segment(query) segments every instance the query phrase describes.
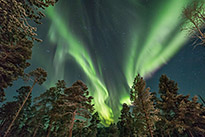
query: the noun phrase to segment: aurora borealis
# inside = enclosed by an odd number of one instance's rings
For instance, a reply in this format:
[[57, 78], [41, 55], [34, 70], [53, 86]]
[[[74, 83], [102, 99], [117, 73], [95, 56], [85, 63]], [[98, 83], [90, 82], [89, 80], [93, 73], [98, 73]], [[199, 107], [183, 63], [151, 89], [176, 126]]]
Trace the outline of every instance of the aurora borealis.
[[[65, 79], [68, 85], [79, 79], [85, 82], [88, 86], [89, 90], [94, 98], [95, 109], [100, 113], [101, 120], [102, 118], [105, 124], [109, 124], [117, 119], [119, 114], [122, 103], [129, 103], [129, 87], [131, 86], [135, 76], [139, 73], [146, 78], [148, 78], [170, 60], [184, 45], [188, 39], [186, 31], [181, 31], [180, 28], [183, 23], [181, 19], [181, 13], [183, 9], [191, 0], [125, 0], [60, 0], [55, 7], [47, 9], [46, 13], [47, 17], [42, 28], [38, 29], [39, 34], [44, 36], [43, 38], [45, 47], [40, 50], [39, 48], [34, 49], [33, 60], [34, 63], [41, 66], [47, 70], [49, 78], [45, 85], [46, 89], [51, 86], [60, 79]], [[47, 49], [44, 54], [44, 49]]]

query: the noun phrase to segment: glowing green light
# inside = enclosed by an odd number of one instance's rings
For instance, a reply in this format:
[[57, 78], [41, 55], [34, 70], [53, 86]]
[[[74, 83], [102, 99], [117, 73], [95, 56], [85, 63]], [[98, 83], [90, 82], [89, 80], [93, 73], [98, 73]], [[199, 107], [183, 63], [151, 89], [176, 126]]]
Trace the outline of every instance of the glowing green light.
[[[65, 66], [66, 61], [71, 58], [74, 60], [87, 76], [88, 80], [85, 81], [89, 86], [91, 93], [94, 97], [95, 108], [100, 113], [100, 117], [105, 120], [105, 124], [110, 124], [113, 120], [113, 112], [120, 110], [122, 104], [125, 103], [130, 104], [129, 89], [127, 89], [127, 85], [131, 87], [135, 76], [139, 73], [142, 76], [148, 76], [155, 70], [164, 64], [176, 54], [186, 41], [186, 33], [180, 30], [179, 26], [181, 22], [180, 18], [183, 8], [190, 0], [171, 0], [167, 1], [162, 1], [153, 12], [153, 15], [150, 20], [149, 26], [148, 32], [144, 33], [144, 28], [148, 26], [144, 26], [140, 27], [137, 25], [145, 23], [143, 21], [139, 23], [138, 14], [140, 13], [133, 13], [137, 10], [124, 10], [136, 17], [132, 20], [128, 17], [129, 21], [131, 20], [131, 24], [136, 24], [136, 26], [132, 25], [125, 26], [128, 31], [126, 32], [127, 37], [125, 41], [127, 47], [122, 54], [126, 56], [122, 60], [123, 68], [123, 72], [126, 78], [127, 83], [126, 87], [121, 83], [118, 85], [112, 85], [114, 90], [115, 88], [117, 92], [120, 86], [121, 90], [119, 92], [119, 97], [109, 97], [108, 89], [105, 85], [102, 69], [102, 62], [98, 57], [95, 65], [88, 51], [85, 47], [87, 46], [80, 36], [75, 35], [75, 33], [69, 25], [69, 21], [65, 23], [58, 12], [53, 8], [48, 8], [47, 13], [48, 17], [53, 21], [49, 31], [50, 41], [57, 44], [56, 51], [53, 62], [55, 73], [55, 81], [58, 79], [64, 79], [65, 75], [64, 72]], [[95, 22], [99, 30], [99, 36], [106, 35], [104, 29], [105, 29], [104, 24], [110, 29], [118, 23], [118, 19], [116, 22], [110, 20], [105, 23], [101, 23], [101, 18], [100, 13], [105, 14], [98, 5], [96, 8], [96, 18]], [[143, 12], [151, 13], [147, 7], [136, 0], [128, 0], [128, 3], [139, 9], [143, 9]], [[89, 14], [85, 13], [81, 22], [82, 26], [87, 26], [91, 27], [92, 23], [89, 22]], [[92, 30], [88, 32], [86, 30], [86, 38], [89, 39], [90, 45], [92, 47], [98, 46], [92, 40], [94, 36], [93, 36]], [[118, 102], [119, 106], [116, 110], [112, 106], [104, 103], [112, 99], [113, 100], [110, 104]], [[78, 1], [81, 10], [79, 14], [83, 12], [83, 3]], [[111, 7], [112, 1], [103, 3]], [[113, 44], [106, 41], [107, 37], [103, 37], [106, 44]], [[129, 15], [124, 13], [123, 19], [126, 19], [127, 15]], [[115, 12], [119, 10], [113, 8], [111, 11]], [[141, 40], [144, 34], [144, 41]], [[97, 1], [98, 4], [102, 2]], [[65, 17], [68, 21], [69, 18]]]
[[[111, 108], [110, 108], [105, 104], [105, 100], [107, 100], [108, 96], [108, 92], [102, 80], [99, 79], [99, 77], [96, 72], [95, 68], [89, 55], [82, 42], [81, 42], [73, 35], [69, 29], [69, 25], [68, 22], [65, 26], [65, 24], [58, 14], [54, 11], [54, 8], [49, 8], [47, 11], [48, 16], [52, 21], [53, 24], [52, 27], [55, 27], [58, 34], [62, 39], [59, 39], [66, 42], [65, 44], [59, 43], [56, 52], [56, 58], [58, 61], [56, 61], [56, 67], [62, 67], [57, 63], [65, 59], [65, 53], [71, 55], [82, 69], [88, 77], [90, 82], [92, 83], [91, 90], [94, 97], [95, 109], [100, 113], [100, 117], [105, 120], [105, 124], [109, 124], [113, 121], [112, 117], [113, 117]], [[62, 49], [63, 45], [67, 46]]]
[[[187, 3], [191, 1], [192, 0], [170, 0], [172, 1], [168, 1], [162, 2], [160, 6], [156, 12], [156, 16], [153, 20], [152, 24], [151, 25], [152, 27], [143, 45], [139, 45], [138, 42], [138, 37], [140, 37], [140, 35], [135, 32], [133, 32], [137, 30], [133, 30], [131, 39], [128, 44], [129, 44], [130, 49], [125, 66], [125, 74], [127, 78], [127, 82], [130, 87], [131, 87], [134, 77], [139, 73], [140, 75], [145, 77], [158, 68], [167, 62], [170, 58], [174, 56], [187, 40], [186, 35], [188, 35], [184, 32], [180, 31], [180, 30], [179, 26], [181, 22], [181, 18], [180, 17], [183, 9]], [[169, 40], [170, 35], [173, 38]], [[178, 27], [178, 31], [174, 30]], [[142, 47], [141, 50], [137, 48]], [[120, 100], [123, 101], [124, 97]], [[129, 94], [127, 94], [128, 98]], [[172, 32], [177, 31], [174, 33]]]
[[[125, 71], [127, 77], [128, 85], [131, 85], [135, 75], [139, 73], [143, 76], [149, 75], [151, 72], [159, 67], [163, 64], [167, 62], [183, 45], [186, 40], [185, 36], [186, 34], [185, 33], [180, 31], [180, 27], [178, 32], [173, 33], [178, 26], [179, 28], [180, 22], [181, 24], [180, 16], [182, 12], [183, 8], [189, 1], [187, 0], [180, 0], [182, 1], [175, 0], [171, 0], [173, 1], [168, 1], [164, 2], [160, 6], [156, 12], [156, 16], [153, 20], [152, 24], [151, 25], [152, 27], [143, 45], [138, 45], [138, 40], [137, 36], [133, 35], [131, 44], [129, 47], [132, 47], [128, 59]], [[138, 47], [143, 47], [140, 51], [136, 48]], [[171, 34], [173, 38], [169, 41], [168, 41]], [[129, 71], [133, 69], [135, 70], [133, 71]], [[136, 39], [133, 38], [134, 37], [136, 37]]]

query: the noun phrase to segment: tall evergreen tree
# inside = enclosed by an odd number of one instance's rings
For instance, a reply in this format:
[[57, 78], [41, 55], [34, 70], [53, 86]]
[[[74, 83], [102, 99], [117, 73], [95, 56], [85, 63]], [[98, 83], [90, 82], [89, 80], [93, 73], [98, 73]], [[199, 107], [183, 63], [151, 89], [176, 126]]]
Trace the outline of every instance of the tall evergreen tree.
[[157, 108], [161, 109], [160, 110], [159, 117], [160, 119], [161, 120], [156, 123], [157, 130], [163, 137], [164, 135], [166, 136], [171, 134], [175, 131], [181, 130], [176, 126], [178, 122], [177, 118], [178, 116], [180, 102], [183, 100], [187, 100], [189, 96], [185, 96], [181, 95], [178, 94], [178, 88], [177, 83], [176, 83], [172, 80], [169, 79], [166, 75], [162, 75], [160, 78], [159, 89], [160, 99], [157, 100]]
[[109, 127], [108, 128], [108, 137], [119, 137], [118, 129], [116, 124], [115, 123], [111, 123]]
[[152, 137], [153, 137], [154, 125], [155, 121], [158, 119], [156, 114], [158, 113], [157, 109], [154, 106], [154, 102], [152, 101], [152, 97], [151, 92], [148, 91], [151, 89], [147, 88], [145, 90], [146, 84], [142, 77], [141, 78], [139, 74], [135, 79], [131, 90], [130, 95], [133, 107], [133, 114], [135, 118], [137, 123], [138, 133], [139, 136], [149, 135]]
[[117, 124], [119, 131], [119, 136], [122, 137], [133, 137], [136, 131], [136, 122], [135, 122], [133, 117], [129, 106], [125, 103], [124, 102], [121, 112], [121, 116], [120, 114], [119, 120]]
[[194, 96], [191, 101], [189, 100], [183, 100], [180, 102], [178, 115], [177, 120], [178, 120], [178, 124], [176, 124], [176, 126], [181, 127], [182, 130], [186, 130], [192, 137], [194, 136], [193, 133], [197, 134], [196, 135], [196, 136], [203, 135], [205, 134], [205, 107], [201, 106], [203, 105], [197, 102], [198, 99], [197, 96]]
[[[39, 132], [38, 131], [41, 125], [41, 128], [46, 129], [45, 133], [47, 137], [51, 136], [52, 133], [52, 136], [56, 136], [60, 137], [61, 136], [65, 136], [65, 135], [61, 133], [66, 130], [66, 125], [64, 125], [65, 123], [62, 118], [57, 116], [62, 113], [57, 104], [58, 98], [59, 100], [60, 95], [64, 94], [64, 90], [66, 87], [65, 81], [61, 80], [61, 81], [59, 80], [56, 84], [56, 86], [50, 88], [40, 95], [39, 97], [35, 98], [35, 102], [34, 107], [35, 107], [37, 112], [35, 116], [33, 117], [32, 122], [33, 123], [37, 123], [35, 127], [35, 132], [32, 133], [38, 135], [43, 134]], [[63, 127], [63, 131], [62, 130]]]
[[90, 125], [88, 127], [88, 132], [87, 137], [96, 137], [97, 133], [98, 124], [100, 123], [100, 118], [98, 112], [97, 112], [93, 114], [91, 120], [90, 121]]
[[35, 22], [40, 24], [40, 19], [45, 15], [40, 11], [50, 5], [54, 5], [55, 1], [53, 0], [48, 0], [44, 1], [40, 0], [0, 0], [0, 40], [1, 38], [0, 45], [0, 101], [5, 101], [5, 96], [4, 89], [13, 84], [11, 83], [24, 75], [24, 69], [31, 65], [26, 61], [31, 58], [32, 48], [35, 41], [41, 41], [36, 38], [36, 28], [31, 26], [30, 26], [28, 22]]
[[[26, 124], [28, 119], [32, 113], [31, 108], [32, 110], [32, 104], [31, 106], [32, 101], [32, 97], [31, 94], [30, 94], [20, 113], [19, 114], [19, 115], [12, 128], [11, 131], [10, 135], [14, 136], [15, 135], [17, 137], [21, 136], [22, 137], [27, 137], [31, 135], [29, 129], [27, 128], [27, 124]], [[22, 87], [18, 90], [17, 91], [19, 95], [20, 96], [15, 96], [16, 100], [19, 100], [19, 107], [22, 104], [25, 98], [28, 94], [28, 91], [29, 93], [31, 87], [29, 86], [24, 86]]]
[[[1, 124], [0, 131], [0, 135], [3, 135], [6, 130], [6, 129], [9, 125], [13, 119], [18, 110], [20, 105], [22, 104], [30, 89], [30, 87], [28, 86], [24, 86], [17, 90], [18, 94], [19, 95], [14, 97], [15, 100], [11, 102], [7, 102], [6, 104], [2, 105], [2, 107], [0, 109], [0, 116]], [[20, 113], [17, 120], [15, 122], [11, 130], [10, 136], [12, 135], [13, 137], [16, 136], [22, 136], [20, 137], [28, 136], [30, 135], [28, 130], [26, 129], [25, 128], [26, 121], [28, 118], [30, 114], [31, 106], [31, 96], [29, 96], [28, 100], [25, 104]]]
[[26, 97], [25, 95], [25, 98], [22, 103], [15, 115], [11, 123], [8, 127], [4, 135], [4, 137], [6, 137], [14, 123], [19, 115], [25, 104], [30, 96], [35, 85], [36, 84], [38, 83], [39, 85], [44, 84], [42, 83], [46, 80], [47, 74], [42, 68], [37, 68], [37, 69], [33, 71], [28, 74], [29, 77], [27, 78], [33, 78], [33, 83], [31, 88], [30, 88], [28, 93]]
[[17, 109], [18, 109], [19, 105], [18, 105], [17, 101], [12, 101], [14, 102], [7, 102], [7, 103], [2, 105], [0, 109], [0, 135], [2, 136], [6, 130], [6, 129], [9, 125], [12, 120], [12, 118], [13, 118], [15, 114]]
[[[84, 124], [83, 125], [83, 126], [88, 124], [88, 119], [92, 118], [91, 117], [91, 115], [94, 109], [92, 102], [93, 97], [91, 96], [89, 96], [89, 91], [86, 90], [88, 89], [87, 87], [83, 82], [78, 80], [70, 87], [65, 89], [64, 93], [66, 94], [62, 95], [61, 96], [59, 99], [59, 107], [61, 107], [63, 111], [61, 112], [61, 116], [67, 116], [65, 115], [71, 116], [71, 119], [67, 120], [67, 126], [69, 126], [70, 127], [68, 132], [66, 133], [69, 133], [69, 137], [72, 137], [72, 131], [76, 121], [81, 121], [80, 123]], [[78, 117], [80, 118], [77, 118]]]
[[98, 132], [98, 124], [100, 123], [100, 119], [98, 113], [99, 112], [95, 112], [92, 116], [91, 120], [89, 122], [89, 126], [86, 125], [85, 127], [84, 124], [82, 121], [78, 120], [75, 122], [75, 126], [73, 132], [73, 136], [78, 137], [96, 137]]

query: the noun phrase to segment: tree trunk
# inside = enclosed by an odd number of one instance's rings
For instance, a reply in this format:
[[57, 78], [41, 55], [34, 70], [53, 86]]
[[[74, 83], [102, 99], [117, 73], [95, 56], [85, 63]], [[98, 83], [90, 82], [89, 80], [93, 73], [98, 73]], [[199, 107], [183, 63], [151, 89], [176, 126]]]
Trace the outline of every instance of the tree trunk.
[[190, 20], [194, 25], [203, 39], [204, 36], [198, 25], [191, 19]]
[[72, 137], [72, 131], [74, 124], [76, 112], [77, 111], [76, 109], [73, 113], [73, 115], [70, 129], [69, 130], [69, 137]]
[[50, 120], [49, 123], [48, 131], [47, 132], [47, 136], [45, 137], [49, 137], [50, 135], [51, 130], [52, 126], [52, 120]]
[[20, 112], [25, 104], [29, 97], [32, 92], [33, 88], [35, 85], [37, 81], [38, 80], [35, 80], [29, 92], [23, 102], [15, 116], [12, 121], [5, 133], [3, 137], [6, 137], [14, 123], [18, 116]]
[[0, 126], [3, 127], [2, 124], [3, 126], [6, 120], [5, 119], [1, 121]]
[[40, 126], [40, 123], [35, 129], [32, 137], [35, 137]]
[[164, 137], [164, 132], [163, 134], [161, 130], [160, 129], [161, 136]]
[[148, 129], [149, 132], [151, 137], [153, 137], [153, 135], [150, 124], [149, 123], [149, 119], [146, 109], [144, 108], [144, 104], [142, 100], [141, 101], [141, 102], [145, 115], [146, 122]]
[[194, 137], [190, 130], [188, 130], [189, 135], [192, 137]]
[[147, 113], [145, 113], [146, 121], [149, 132], [151, 137], [153, 137], [153, 134], [149, 123], [148, 122], [148, 118]]

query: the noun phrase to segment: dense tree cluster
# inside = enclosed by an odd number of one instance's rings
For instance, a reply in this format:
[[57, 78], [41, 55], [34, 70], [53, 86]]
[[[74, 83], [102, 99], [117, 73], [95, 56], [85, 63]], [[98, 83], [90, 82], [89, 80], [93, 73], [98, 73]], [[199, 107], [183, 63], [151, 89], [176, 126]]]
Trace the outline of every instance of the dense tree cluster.
[[131, 90], [131, 96], [132, 105], [128, 106], [127, 104], [123, 104], [123, 106], [119, 120], [118, 125], [120, 136], [125, 137], [125, 136], [129, 137], [142, 136], [162, 136], [160, 137], [169, 136], [203, 136], [205, 133], [205, 107], [201, 104], [197, 102], [197, 96], [195, 96], [189, 101], [189, 95], [185, 96], [181, 94], [178, 94], [178, 89], [177, 85], [174, 81], [169, 79], [165, 74], [160, 77], [159, 88], [159, 98], [156, 93], [150, 93], [149, 88], [145, 89], [145, 82], [139, 75], [135, 78], [133, 86]]
[[[157, 136], [161, 137], [170, 136], [203, 136], [205, 133], [205, 107], [201, 104], [197, 102], [197, 96], [194, 96], [190, 101], [189, 95], [185, 96], [178, 93], [177, 83], [170, 79], [165, 75], [160, 76], [159, 89], [159, 96], [150, 92], [150, 88], [146, 88], [146, 82], [138, 75], [135, 79], [132, 87], [130, 91], [130, 99], [132, 103], [131, 105], [123, 104], [122, 107], [121, 114], [117, 123], [112, 123], [108, 128], [100, 124], [100, 119], [97, 112], [94, 113], [94, 104], [92, 104], [93, 97], [89, 95], [88, 87], [83, 82], [78, 80], [69, 87], [67, 87], [65, 81], [62, 80], [57, 82], [55, 86], [50, 88], [34, 99], [33, 104], [31, 98], [31, 94], [32, 87], [28, 86], [24, 86], [17, 90], [18, 96], [15, 96], [13, 102], [7, 102], [0, 107], [0, 135], [6, 137], [38, 137], [42, 136], [51, 137], [99, 137], [137, 137], [148, 136], [152, 137]], [[39, 79], [42, 75], [38, 75]]]
[[0, 98], [2, 102], [5, 96], [4, 89], [13, 84], [11, 83], [24, 75], [24, 69], [31, 65], [26, 60], [31, 59], [32, 49], [35, 41], [42, 41], [36, 37], [36, 28], [28, 24], [34, 22], [40, 25], [40, 19], [45, 16], [41, 11], [41, 9], [44, 9], [50, 5], [54, 5], [55, 1], [53, 0], [0, 0]]
[[[35, 100], [33, 105], [31, 105], [31, 94], [29, 94], [32, 88], [30, 87], [23, 87], [18, 90], [19, 95], [15, 98], [16, 100], [12, 102], [8, 102], [0, 107], [1, 136], [23, 137], [36, 136], [41, 136], [43, 135], [48, 137], [50, 136], [63, 137], [67, 136], [71, 137], [73, 132], [74, 135], [78, 135], [85, 134], [89, 137], [90, 135], [95, 136], [97, 133], [97, 125], [100, 121], [99, 117], [97, 112], [93, 114], [94, 108], [92, 102], [93, 97], [89, 95], [89, 91], [87, 91], [87, 86], [81, 81], [76, 81], [71, 87], [67, 88], [65, 83], [63, 80], [57, 82], [55, 87], [52, 87], [38, 97], [33, 100]], [[8, 108], [12, 107], [13, 109]]]
[[[101, 123], [98, 113], [94, 109], [93, 98], [88, 90], [86, 84], [79, 80], [75, 82], [68, 88], [64, 80], [58, 80], [55, 86], [51, 87], [33, 100], [31, 95], [34, 91], [35, 84], [41, 85], [46, 81], [47, 75], [46, 71], [41, 68], [38, 68], [28, 73], [23, 72], [30, 64], [26, 61], [31, 58], [32, 48], [35, 41], [42, 41], [36, 37], [36, 28], [29, 25], [29, 22], [34, 22], [41, 25], [40, 19], [45, 16], [41, 11], [50, 5], [54, 5], [58, 0], [0, 0], [0, 102], [5, 101], [5, 97], [4, 89], [13, 84], [11, 83], [21, 77], [26, 81], [30, 81], [31, 86], [23, 86], [17, 90], [17, 96], [13, 96], [13, 101], [5, 102], [0, 107], [0, 137], [66, 137], [118, 137], [146, 137], [185, 136], [204, 136], [205, 132], [205, 107], [198, 102], [197, 95], [190, 99], [188, 94], [185, 96], [178, 93], [178, 88], [177, 83], [170, 79], [165, 75], [161, 76], [159, 82], [159, 92], [150, 92], [150, 88], [146, 88], [146, 81], [138, 74], [134, 80], [133, 85], [130, 91], [130, 97], [131, 105], [123, 104], [118, 122], [105, 127]], [[191, 30], [195, 32], [204, 45], [204, 35], [203, 31], [204, 25], [204, 4], [199, 1], [185, 8], [184, 13], [185, 20], [192, 24]], [[204, 103], [203, 97], [199, 96], [203, 103]]]

